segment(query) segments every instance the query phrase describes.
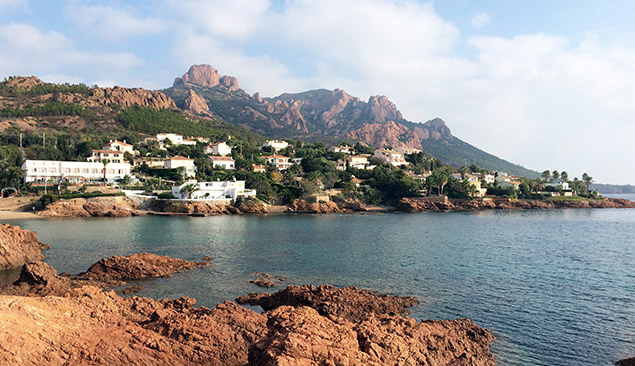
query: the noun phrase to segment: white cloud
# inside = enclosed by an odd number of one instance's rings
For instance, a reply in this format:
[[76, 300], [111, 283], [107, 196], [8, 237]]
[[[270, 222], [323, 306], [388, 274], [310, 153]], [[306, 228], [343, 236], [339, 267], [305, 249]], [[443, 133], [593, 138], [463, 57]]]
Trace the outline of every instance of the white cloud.
[[82, 30], [106, 40], [114, 41], [117, 40], [127, 40], [128, 38], [143, 35], [160, 33], [166, 28], [163, 20], [151, 17], [139, 18], [134, 16], [126, 9], [118, 9], [106, 6], [79, 6], [70, 8], [69, 16]]
[[482, 13], [482, 12], [474, 15], [471, 20], [471, 23], [474, 27], [479, 28], [483, 27], [489, 24], [490, 20], [489, 15], [486, 13]]
[[77, 49], [72, 41], [59, 32], [44, 32], [33, 26], [24, 24], [9, 24], [0, 27], [0, 47], [3, 51], [0, 55], [0, 75], [19, 75], [58, 74], [60, 69], [81, 68], [83, 72], [97, 76], [101, 74], [122, 75], [132, 68], [143, 64], [142, 60], [133, 54], [124, 52], [91, 52]]
[[168, 7], [177, 18], [184, 19], [187, 24], [211, 35], [230, 39], [234, 41], [247, 39], [255, 34], [257, 30], [264, 23], [266, 14], [270, 7], [269, 0], [234, 0], [230, 1], [220, 0], [190, 0], [184, 1], [166, 0]]

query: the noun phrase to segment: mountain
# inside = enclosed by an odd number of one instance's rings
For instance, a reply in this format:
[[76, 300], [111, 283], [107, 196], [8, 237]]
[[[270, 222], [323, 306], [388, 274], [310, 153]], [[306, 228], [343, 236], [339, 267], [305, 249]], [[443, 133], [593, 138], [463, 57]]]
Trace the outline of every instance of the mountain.
[[[512, 174], [538, 178], [539, 173], [509, 162], [481, 150], [452, 135], [450, 130], [442, 119], [436, 118], [424, 123], [417, 123], [406, 120], [395, 104], [385, 96], [371, 96], [366, 102], [339, 89], [331, 90], [321, 89], [291, 94], [287, 93], [271, 98], [262, 98], [259, 93], [250, 95], [239, 87], [238, 80], [234, 77], [221, 74], [210, 65], [193, 65], [183, 76], [175, 79], [172, 87], [161, 91], [173, 99], [177, 106], [192, 113], [216, 117], [267, 136], [334, 143], [344, 140], [358, 141], [376, 147], [405, 147], [421, 149], [445, 163], [457, 166], [475, 164], [485, 169], [505, 171]], [[200, 105], [200, 97], [207, 102], [207, 108]], [[194, 109], [191, 102], [198, 99], [198, 106]]]
[[[138, 134], [150, 135], [162, 132], [170, 132], [222, 139], [229, 135], [252, 141], [264, 141], [264, 137], [214, 117], [206, 110], [207, 104], [203, 98], [192, 93], [186, 103], [195, 114], [180, 110], [170, 97], [159, 91], [153, 91], [140, 88], [126, 88], [116, 86], [112, 88], [89, 87], [82, 84], [77, 85], [45, 83], [34, 76], [25, 77], [15, 76], [0, 82], [0, 131], [6, 141], [9, 133], [14, 137], [25, 133], [25, 144], [31, 144], [30, 136], [46, 134], [50, 142], [53, 136], [82, 134], [81, 140], [89, 135], [95, 138], [114, 138], [131, 137]], [[75, 136], [69, 139], [73, 141], [79, 137]]]

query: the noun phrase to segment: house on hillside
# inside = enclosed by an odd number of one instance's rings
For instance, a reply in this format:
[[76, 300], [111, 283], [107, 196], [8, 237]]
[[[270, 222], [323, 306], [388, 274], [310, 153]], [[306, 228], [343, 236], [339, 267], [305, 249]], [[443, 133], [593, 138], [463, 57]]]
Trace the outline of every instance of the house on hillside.
[[368, 169], [369, 167], [368, 154], [364, 154], [360, 155], [350, 155], [346, 157], [349, 167], [357, 169]]
[[266, 156], [262, 156], [263, 159], [277, 167], [278, 170], [285, 170], [289, 168], [289, 167], [293, 165], [293, 163], [291, 162], [289, 157], [281, 155], [277, 155], [273, 154], [275, 155]]
[[124, 153], [127, 152], [134, 155], [133, 145], [126, 142], [126, 140], [123, 141], [111, 140], [110, 141], [102, 146], [102, 150], [115, 151], [120, 151]]
[[204, 152], [209, 155], [215, 155], [226, 156], [231, 154], [232, 150], [232, 148], [224, 142], [217, 142], [204, 147]]
[[235, 162], [233, 158], [226, 156], [208, 156], [208, 157], [212, 163], [213, 168], [214, 167], [219, 167], [230, 170], [234, 170], [235, 168]]
[[193, 159], [188, 158], [179, 156], [168, 158], [164, 160], [164, 169], [178, 169], [182, 168], [185, 177], [194, 177], [196, 174], [196, 167]]
[[97, 162], [101, 163], [101, 161], [105, 159], [113, 163], [121, 163], [125, 162], [124, 155], [125, 153], [121, 151], [103, 150], [93, 150], [91, 156], [87, 158], [87, 161], [92, 162]]
[[381, 149], [377, 149], [379, 150], [375, 150], [373, 157], [377, 158], [394, 166], [408, 165], [409, 164], [405, 159], [403, 154], [393, 150]]
[[289, 145], [286, 141], [278, 140], [268, 140], [263, 143], [262, 147], [269, 147], [273, 148], [274, 152], [280, 151], [281, 150], [289, 146]]

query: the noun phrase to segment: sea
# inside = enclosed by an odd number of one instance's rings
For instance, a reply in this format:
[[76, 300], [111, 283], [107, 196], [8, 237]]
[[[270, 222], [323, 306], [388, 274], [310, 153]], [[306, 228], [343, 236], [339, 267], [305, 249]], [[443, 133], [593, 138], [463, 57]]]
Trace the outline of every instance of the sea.
[[[469, 318], [493, 332], [496, 338], [491, 347], [499, 365], [611, 365], [618, 359], [635, 356], [635, 209], [564, 209], [560, 210], [523, 210], [466, 212], [248, 216], [91, 218], [11, 220], [7, 222], [38, 232], [40, 241], [50, 244], [46, 261], [60, 272], [80, 273], [103, 257], [149, 252], [192, 260], [211, 255], [213, 265], [177, 274], [170, 278], [153, 279], [134, 282], [145, 287], [136, 295], [157, 298], [196, 297], [199, 305], [214, 307], [217, 303], [249, 293], [264, 291], [249, 282], [257, 271], [271, 274], [280, 288], [287, 285], [320, 284], [366, 288], [393, 295], [414, 295], [422, 302], [410, 310], [415, 319], [444, 319]], [[18, 275], [17, 270], [0, 274], [5, 282]]]

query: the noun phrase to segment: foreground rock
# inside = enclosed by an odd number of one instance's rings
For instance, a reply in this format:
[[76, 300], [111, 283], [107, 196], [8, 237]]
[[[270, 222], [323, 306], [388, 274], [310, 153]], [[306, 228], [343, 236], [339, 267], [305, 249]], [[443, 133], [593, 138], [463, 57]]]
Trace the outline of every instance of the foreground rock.
[[305, 285], [303, 286], [290, 286], [273, 294], [263, 293], [254, 293], [240, 297], [236, 301], [241, 304], [259, 305], [266, 311], [283, 306], [308, 306], [318, 311], [322, 316], [334, 316], [356, 322], [371, 314], [378, 315], [406, 315], [409, 307], [420, 303], [416, 297], [408, 297], [381, 295], [369, 290], [361, 290], [354, 287], [347, 287], [339, 288], [329, 285]]
[[48, 249], [48, 245], [41, 243], [37, 240], [37, 233], [33, 231], [20, 229], [18, 226], [5, 225], [0, 225], [0, 270], [4, 270], [13, 268], [17, 268], [27, 263], [45, 259], [41, 249]]
[[635, 357], [633, 357], [631, 358], [625, 359], [617, 361], [615, 364], [619, 366], [635, 366]]
[[[124, 299], [112, 292], [104, 292], [92, 286], [71, 289], [65, 296], [25, 297], [0, 295], [0, 364], [39, 364], [47, 365], [80, 364], [109, 365], [113, 364], [174, 365], [339, 365], [469, 365], [473, 366], [496, 365], [488, 348], [493, 338], [490, 332], [467, 320], [417, 322], [413, 319], [396, 315], [380, 314], [384, 305], [364, 304], [366, 300], [387, 303], [391, 297], [353, 288], [337, 289], [331, 286], [303, 286], [285, 290], [271, 298], [312, 299], [304, 304], [276, 306], [263, 315], [226, 301], [214, 309], [194, 307], [196, 300], [185, 297], [175, 300], [154, 300], [135, 296]], [[405, 305], [402, 299], [396, 297], [398, 305], [395, 311], [402, 311]], [[352, 314], [355, 304], [360, 305], [359, 316]]]
[[46, 208], [37, 214], [43, 217], [124, 217], [137, 216], [143, 214], [138, 209], [138, 204], [123, 196], [106, 196], [108, 197], [79, 198], [64, 200], [60, 200], [47, 205]]
[[174, 273], [199, 267], [212, 265], [209, 261], [197, 262], [191, 262], [186, 260], [148, 253], [140, 253], [125, 257], [115, 256], [103, 259], [95, 263], [85, 272], [78, 275], [58, 275], [54, 268], [43, 262], [30, 263], [23, 266], [18, 280], [12, 284], [2, 289], [2, 293], [25, 296], [43, 296], [48, 295], [65, 296], [72, 290], [88, 285], [99, 287], [108, 287], [121, 286], [126, 284], [125, 280], [130, 280], [154, 277], [167, 277]]
[[404, 212], [444, 211], [467, 210], [506, 209], [547, 209], [580, 208], [635, 208], [635, 202], [623, 199], [608, 198], [604, 198], [596, 200], [549, 201], [535, 200], [513, 200], [507, 199], [475, 200], [471, 201], [454, 199], [445, 201], [434, 197], [430, 198], [403, 198], [397, 202], [397, 209]]

